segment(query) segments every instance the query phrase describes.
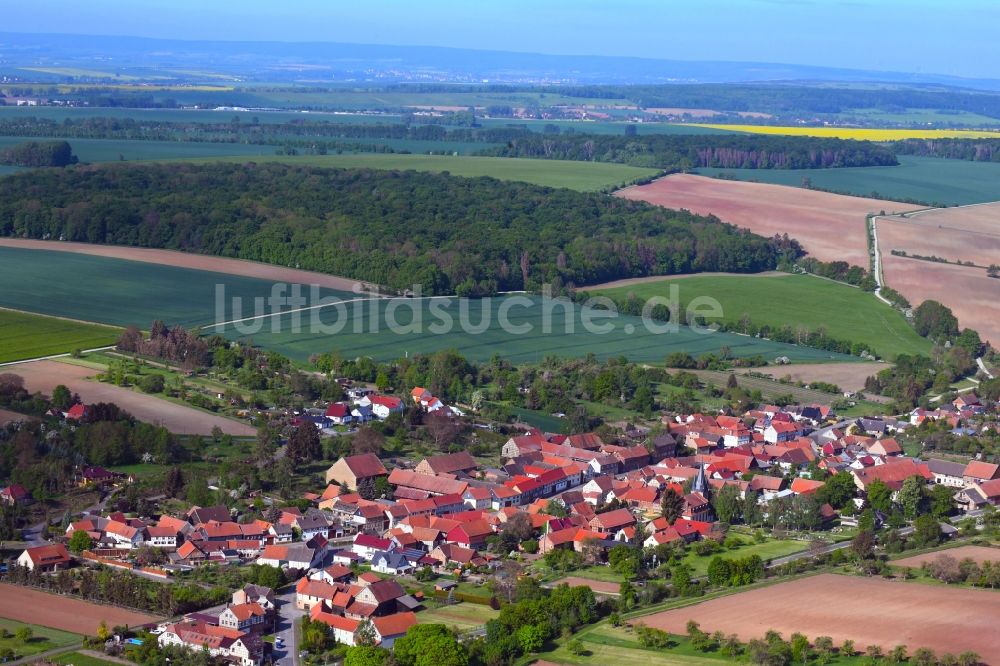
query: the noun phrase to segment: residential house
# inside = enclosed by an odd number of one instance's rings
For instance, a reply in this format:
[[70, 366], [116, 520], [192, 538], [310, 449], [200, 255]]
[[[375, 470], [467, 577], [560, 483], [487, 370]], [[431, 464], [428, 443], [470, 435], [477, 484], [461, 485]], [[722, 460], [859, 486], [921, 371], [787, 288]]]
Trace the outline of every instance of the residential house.
[[276, 598], [273, 590], [269, 587], [251, 584], [248, 584], [243, 588], [234, 592], [232, 596], [232, 604], [237, 605], [241, 604], [254, 603], [259, 605], [266, 611], [272, 611], [276, 609]]
[[960, 463], [937, 459], [931, 459], [927, 460], [927, 466], [933, 477], [934, 484], [947, 486], [957, 488], [962, 488], [966, 485], [964, 478], [967, 465]]
[[385, 419], [394, 413], [402, 413], [405, 408], [401, 399], [392, 396], [370, 395], [362, 399], [358, 404], [362, 406], [369, 406], [376, 417], [380, 419]]
[[1000, 465], [977, 460], [973, 460], [967, 464], [963, 473], [963, 480], [966, 485], [971, 485], [977, 483], [981, 483], [995, 479], [1000, 478]]
[[23, 551], [16, 561], [19, 566], [25, 567], [31, 571], [39, 570], [45, 572], [50, 572], [69, 568], [72, 561], [64, 545], [60, 544], [49, 544], [41, 546], [32, 547]]
[[352, 422], [353, 416], [349, 406], [343, 403], [332, 403], [327, 408], [324, 414], [326, 420], [333, 425], [345, 425]]
[[630, 510], [622, 508], [597, 514], [589, 522], [589, 527], [592, 531], [602, 535], [606, 538], [616, 533], [623, 528], [636, 525], [636, 519]]
[[15, 483], [0, 490], [0, 503], [10, 506], [19, 505], [29, 505], [33, 500], [31, 494], [24, 486]]
[[801, 435], [801, 430], [797, 424], [772, 420], [763, 433], [765, 441], [772, 444], [787, 442], [795, 439]]
[[244, 632], [258, 631], [266, 627], [268, 616], [267, 611], [257, 603], [230, 604], [219, 616], [219, 626]]
[[384, 616], [372, 618], [378, 645], [385, 649], [392, 649], [395, 640], [405, 635], [410, 628], [416, 625], [417, 621], [416, 616], [412, 611], [406, 611]]
[[207, 651], [210, 656], [220, 658], [240, 666], [259, 666], [263, 660], [263, 643], [254, 635], [229, 628], [213, 625], [204, 622], [186, 621], [168, 625], [156, 640], [160, 646], [174, 646], [199, 651]]
[[371, 568], [375, 572], [394, 575], [401, 575], [411, 573], [414, 568], [413, 564], [401, 553], [393, 551], [381, 551], [373, 554], [370, 560]]

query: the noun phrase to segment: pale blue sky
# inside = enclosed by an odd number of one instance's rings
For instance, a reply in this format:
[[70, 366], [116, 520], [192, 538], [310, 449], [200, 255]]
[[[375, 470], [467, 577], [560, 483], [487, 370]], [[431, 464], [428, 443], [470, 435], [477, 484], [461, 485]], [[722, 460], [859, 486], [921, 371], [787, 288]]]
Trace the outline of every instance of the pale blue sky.
[[1000, 2], [993, 0], [389, 0], [11, 0], [5, 3], [0, 31], [77, 33], [222, 40], [330, 41], [384, 44], [446, 46], [566, 54], [622, 55], [691, 60], [732, 60], [792, 63], [1000, 78]]

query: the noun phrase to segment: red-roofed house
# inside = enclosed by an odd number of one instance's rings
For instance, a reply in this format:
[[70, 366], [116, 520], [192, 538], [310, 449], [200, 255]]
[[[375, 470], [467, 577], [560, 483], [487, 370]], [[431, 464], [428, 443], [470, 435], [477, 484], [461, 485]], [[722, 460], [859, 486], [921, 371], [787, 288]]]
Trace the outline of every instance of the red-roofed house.
[[630, 510], [622, 508], [597, 514], [590, 520], [589, 525], [590, 529], [605, 536], [612, 535], [623, 528], [635, 525], [636, 521]]
[[415, 613], [408, 611], [373, 618], [372, 623], [375, 629], [376, 639], [381, 648], [390, 649], [393, 647], [395, 640], [406, 634], [410, 627], [415, 626], [417, 622]]
[[336, 425], [343, 425], [351, 422], [353, 418], [349, 406], [342, 403], [334, 403], [329, 405], [325, 413], [325, 417], [331, 422]]
[[65, 547], [61, 544], [49, 544], [26, 549], [17, 559], [17, 564], [32, 571], [36, 569], [47, 572], [68, 568], [72, 562]]
[[477, 548], [485, 545], [487, 538], [493, 534], [493, 529], [487, 521], [479, 519], [463, 523], [449, 531], [446, 537], [446, 541], [450, 543], [455, 543], [470, 548]]

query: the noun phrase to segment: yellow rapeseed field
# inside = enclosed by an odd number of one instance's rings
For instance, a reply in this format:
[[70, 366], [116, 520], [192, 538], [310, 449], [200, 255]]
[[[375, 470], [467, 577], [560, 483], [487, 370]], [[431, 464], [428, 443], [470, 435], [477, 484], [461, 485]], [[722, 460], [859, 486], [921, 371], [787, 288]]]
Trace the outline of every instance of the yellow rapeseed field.
[[1000, 131], [935, 129], [889, 129], [867, 128], [827, 127], [744, 125], [713, 124], [691, 124], [700, 127], [761, 134], [818, 137], [878, 141], [888, 141], [919, 138], [1000, 138]]

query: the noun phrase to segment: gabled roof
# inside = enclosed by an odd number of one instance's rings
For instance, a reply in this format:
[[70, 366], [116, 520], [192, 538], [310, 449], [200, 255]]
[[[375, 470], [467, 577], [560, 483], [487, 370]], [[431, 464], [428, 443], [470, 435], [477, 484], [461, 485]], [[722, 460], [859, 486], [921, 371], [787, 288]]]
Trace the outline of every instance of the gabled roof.
[[377, 456], [371, 453], [343, 457], [344, 462], [356, 478], [365, 478], [379, 476], [387, 474], [387, 471]]
[[427, 464], [435, 474], [447, 474], [476, 468], [477, 464], [474, 458], [466, 451], [459, 451], [461, 452], [437, 455], [426, 458], [423, 462]]
[[342, 403], [331, 403], [325, 411], [325, 416], [332, 418], [343, 418], [349, 415], [350, 411], [348, 406]]
[[592, 524], [595, 524], [606, 530], [618, 529], [635, 523], [635, 519], [632, 513], [627, 509], [622, 508], [597, 514], [592, 520]]
[[978, 479], [989, 480], [997, 478], [1000, 465], [985, 462], [976, 460], [972, 460], [966, 466], [963, 476], [966, 476]]
[[378, 604], [384, 603], [406, 595], [406, 591], [402, 587], [396, 580], [390, 579], [382, 579], [372, 583], [366, 587], [374, 597]]
[[810, 494], [815, 492], [826, 484], [821, 481], [814, 480], [803, 478], [794, 478], [790, 486], [790, 490], [794, 493], [799, 494]]
[[60, 544], [49, 544], [26, 549], [25, 552], [35, 566], [48, 566], [65, 563], [70, 561], [70, 557], [64, 545]]

